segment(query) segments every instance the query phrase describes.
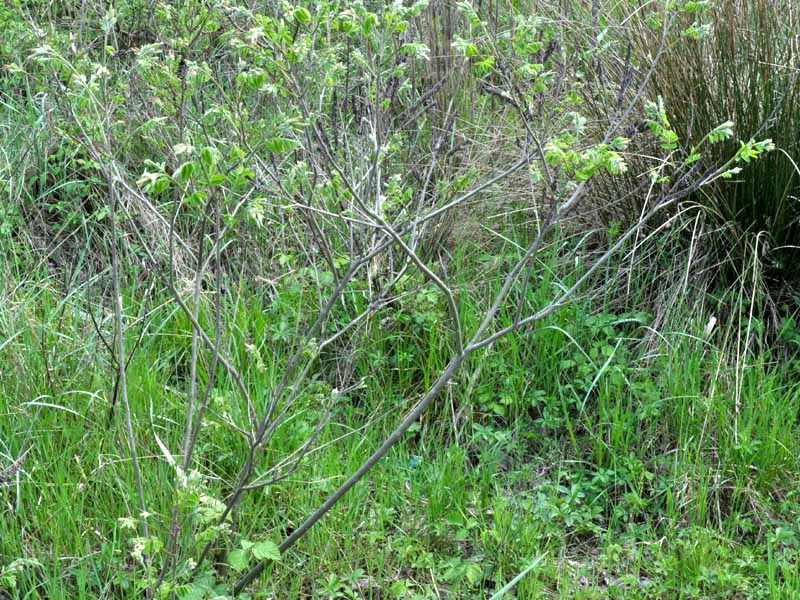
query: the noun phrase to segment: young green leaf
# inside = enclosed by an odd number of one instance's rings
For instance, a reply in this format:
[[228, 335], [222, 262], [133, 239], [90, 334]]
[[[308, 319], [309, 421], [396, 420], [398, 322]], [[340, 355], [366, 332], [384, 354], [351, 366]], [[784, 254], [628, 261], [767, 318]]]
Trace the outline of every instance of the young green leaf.
[[274, 542], [268, 540], [254, 544], [252, 548], [253, 555], [259, 560], [281, 561], [281, 554], [279, 548]]
[[294, 12], [294, 16], [297, 22], [303, 25], [308, 24], [311, 20], [311, 15], [307, 8], [301, 7], [297, 7]]
[[239, 572], [243, 571], [249, 565], [249, 554], [247, 550], [243, 549], [238, 549], [231, 552], [228, 557], [228, 564], [234, 571]]

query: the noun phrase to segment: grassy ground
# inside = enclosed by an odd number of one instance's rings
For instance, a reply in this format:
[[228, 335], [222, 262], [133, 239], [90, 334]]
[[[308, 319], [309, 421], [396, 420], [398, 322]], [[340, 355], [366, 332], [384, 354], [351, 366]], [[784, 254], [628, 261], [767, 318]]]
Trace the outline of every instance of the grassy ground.
[[[516, 587], [516, 597], [643, 598], [793, 598], [798, 594], [798, 416], [800, 393], [793, 364], [772, 365], [757, 354], [738, 364], [720, 351], [725, 325], [706, 335], [703, 319], [686, 320], [686, 329], [662, 332], [654, 344], [646, 316], [604, 311], [602, 297], [572, 305], [525, 338], [510, 339], [488, 352], [440, 400], [431, 415], [295, 549], [261, 579], [262, 597], [487, 597], [533, 562], [538, 564]], [[130, 535], [120, 518], [137, 512], [131, 502], [133, 485], [120, 418], [109, 419], [112, 367], [87, 313], [86, 290], [79, 286], [64, 296], [46, 272], [27, 273], [6, 260], [1, 303], [0, 438], [3, 463], [30, 447], [17, 479], [3, 489], [0, 553], [5, 564], [23, 556], [40, 562], [2, 580], [8, 596], [30, 598], [126, 597], [133, 565], [125, 559]], [[394, 332], [364, 332], [371, 342], [355, 355], [353, 369], [363, 385], [339, 399], [310, 459], [285, 482], [249, 495], [234, 519], [234, 529], [249, 539], [279, 539], [365, 459], [442, 365], [444, 341], [423, 309]], [[140, 303], [143, 290], [131, 290], [126, 309], [132, 331], [146, 330], [129, 366], [129, 384], [152, 527], [165, 530], [174, 493], [171, 472], [155, 438], [175, 449], [180, 443], [183, 395], [179, 392], [190, 346], [184, 322], [158, 295]], [[250, 390], [269, 389], [281, 360], [280, 309], [251, 289], [239, 297], [237, 327], [231, 330], [231, 348], [249, 348], [238, 355]], [[201, 438], [197, 464], [214, 493], [223, 496], [231, 486], [247, 447], [229, 424], [233, 390], [222, 386], [216, 393], [212, 414]], [[319, 417], [330, 388], [323, 364], [315, 384], [268, 449], [266, 465], [296, 448]], [[109, 319], [94, 307], [102, 331]]]

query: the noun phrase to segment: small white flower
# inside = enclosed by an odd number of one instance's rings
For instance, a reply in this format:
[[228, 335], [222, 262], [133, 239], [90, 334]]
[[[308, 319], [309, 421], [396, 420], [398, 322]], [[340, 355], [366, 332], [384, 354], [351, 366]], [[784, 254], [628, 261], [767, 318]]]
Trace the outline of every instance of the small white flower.
[[110, 72], [109, 69], [102, 65], [97, 64], [94, 70], [94, 76], [98, 78], [104, 78], [110, 76]]
[[179, 466], [176, 466], [176, 483], [178, 488], [181, 489], [186, 488], [188, 484], [188, 479], [185, 472], [183, 468]]
[[121, 528], [124, 529], [134, 530], [136, 527], [136, 519], [129, 517], [121, 517], [117, 519]]
[[178, 156], [184, 154], [190, 154], [194, 152], [194, 148], [191, 144], [180, 143], [173, 146], [173, 152]]
[[143, 556], [145, 549], [145, 542], [144, 538], [137, 538], [134, 540], [133, 547], [131, 554], [132, 558], [140, 562], [143, 562]]
[[717, 322], [717, 321], [716, 317], [712, 315], [704, 330], [704, 335], [707, 337], [711, 334], [714, 329]]

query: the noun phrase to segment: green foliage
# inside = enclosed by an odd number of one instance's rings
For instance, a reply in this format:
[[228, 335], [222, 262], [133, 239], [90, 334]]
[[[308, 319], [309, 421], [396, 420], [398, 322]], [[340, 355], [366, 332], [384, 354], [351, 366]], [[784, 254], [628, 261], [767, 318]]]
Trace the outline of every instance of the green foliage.
[[[660, 229], [625, 242], [620, 224], [600, 233], [587, 224], [603, 199], [551, 232], [523, 284], [512, 285], [495, 327], [514, 327], [520, 314], [542, 310], [581, 279], [607, 244], [621, 243], [621, 253], [586, 280], [586, 293], [544, 318], [526, 335], [505, 336], [477, 353], [384, 461], [297, 546], [282, 554], [278, 543], [368, 457], [453, 358], [447, 295], [395, 248], [364, 264], [314, 333], [306, 334], [350, 267], [387, 235], [388, 223], [404, 234], [413, 218], [444, 206], [526, 152], [515, 177], [420, 225], [419, 256], [452, 286], [462, 329], [474, 332], [514, 264], [557, 208], [582, 184], [593, 195], [607, 181], [631, 182], [640, 209], [707, 166], [720, 168], [695, 197], [731, 231], [771, 233], [772, 245], [788, 245], [797, 235], [794, 96], [797, 79], [765, 65], [794, 58], [790, 36], [766, 0], [743, 9], [752, 26], [744, 40], [727, 9], [742, 2], [617, 3], [596, 12], [549, 2], [157, 2], [130, 0], [114, 4], [8, 1], [0, 10], [0, 133], [0, 474], [15, 473], [0, 484], [0, 597], [53, 598], [140, 597], [155, 586], [154, 598], [228, 599], [234, 581], [258, 562], [267, 566], [253, 590], [274, 598], [608, 597], [613, 598], [790, 598], [800, 594], [800, 503], [797, 365], [778, 358], [795, 358], [800, 337], [793, 317], [783, 319], [776, 351], [758, 313], [754, 281], [740, 278], [737, 292], [695, 303], [708, 289], [685, 273], [682, 295], [668, 295], [681, 243]], [[106, 259], [112, 222], [121, 232], [126, 370], [148, 513], [137, 510], [123, 424], [112, 414], [117, 391]], [[181, 448], [193, 352], [192, 326], [164, 285], [190, 303], [195, 260], [212, 264], [197, 289], [197, 321], [210, 338], [216, 330], [215, 304], [228, 318], [219, 324], [220, 343], [241, 381], [201, 350], [194, 383], [201, 389], [213, 379], [192, 460], [183, 468], [171, 449]], [[284, 384], [275, 412], [295, 402], [259, 449], [250, 490], [226, 512], [248, 452], [254, 421]], [[652, 88], [636, 99], [636, 79], [647, 73], [649, 51], [677, 10], [678, 22]], [[293, 361], [301, 362], [307, 377], [284, 376]], [[116, 220], [110, 221], [112, 191], [122, 196]], [[644, 39], [629, 47], [636, 26]]]
[[[593, 312], [588, 304], [577, 304], [524, 343], [508, 344], [485, 358], [475, 384], [455, 387], [454, 402], [474, 413], [457, 443], [432, 420], [395, 450], [370, 485], [357, 488], [355, 497], [308, 539], [308, 546], [281, 558], [262, 585], [273, 593], [295, 598], [303, 586], [321, 598], [360, 596], [382, 589], [390, 597], [434, 598], [443, 585], [459, 596], [490, 595], [530, 564], [530, 557], [548, 553], [541, 565], [516, 585], [517, 598], [566, 590], [619, 597], [723, 597], [747, 592], [756, 597], [786, 597], [797, 591], [797, 430], [787, 426], [798, 418], [798, 391], [791, 368], [773, 368], [757, 357], [745, 373], [737, 422], [734, 379], [710, 343], [697, 331], [669, 334], [660, 354], [643, 361], [639, 349], [649, 321], [645, 315]], [[4, 296], [0, 327], [4, 341], [20, 330], [0, 351], [4, 366], [0, 379], [7, 418], [0, 423], [0, 439], [9, 440], [33, 418], [41, 429], [26, 461], [18, 500], [23, 511], [0, 521], [0, 554], [20, 591], [43, 585], [51, 597], [95, 597], [110, 589], [121, 595], [135, 593], [153, 576], [145, 559], [166, 552], [157, 539], [142, 539], [135, 531], [140, 515], [129, 516], [123, 500], [131, 482], [124, 464], [107, 456], [109, 430], [101, 422], [108, 400], [99, 395], [72, 394], [104, 380], [103, 370], [79, 368], [102, 344], [83, 315], [82, 294], [67, 298], [61, 335], [52, 339], [58, 350], [47, 362], [34, 349], [40, 330], [25, 317], [37, 305], [44, 324], [61, 317], [57, 293], [42, 293], [30, 280]], [[151, 515], [146, 517], [155, 531], [177, 495], [182, 518], [192, 520], [199, 544], [219, 513], [228, 455], [236, 465], [245, 450], [233, 426], [247, 420], [230, 401], [215, 401], [198, 457], [204, 469], [223, 478], [175, 471], [152, 432], [168, 447], [177, 447], [180, 431], [168, 425], [181, 411], [182, 398], [164, 384], [180, 366], [167, 357], [184, 353], [174, 316], [162, 310], [151, 315], [151, 327], [164, 335], [146, 339], [130, 366], [132, 401], [154, 464], [146, 476]], [[263, 533], [280, 527], [282, 510], [302, 515], [329, 491], [329, 480], [356, 463], [381, 439], [382, 427], [340, 437], [392, 397], [396, 403], [410, 390], [404, 370], [392, 369], [384, 380], [373, 376], [335, 414], [343, 427], [323, 432], [320, 449], [297, 477], [246, 499], [222, 536], [225, 545], [214, 568], [191, 576], [199, 545], [187, 547], [165, 589], [200, 598], [224, 595], [226, 578], [261, 558], [278, 559], [275, 544]], [[374, 333], [372, 344], [410, 355], [416, 378], [431, 377], [437, 366], [421, 341], [423, 326], [391, 341]], [[65, 379], [48, 407], [24, 407], [8, 398], [24, 398], [44, 380], [47, 367]], [[241, 318], [259, 332], [285, 319], [281, 312], [265, 312], [253, 301]], [[253, 386], [269, 386], [271, 345], [262, 348], [265, 370], [252, 369]], [[275, 449], [295, 447], [304, 436], [297, 425], [280, 435]], [[38, 485], [54, 485], [49, 506], [37, 505]], [[308, 422], [320, 400], [309, 395], [298, 418]], [[23, 547], [20, 529], [50, 523]], [[52, 560], [49, 547], [68, 556], [95, 554], [95, 560]], [[250, 330], [231, 331], [233, 345], [244, 347]], [[511, 400], [501, 415], [491, 404], [503, 393]], [[22, 555], [38, 561], [20, 570], [11, 563]], [[89, 422], [54, 406], [93, 416]], [[147, 426], [156, 397], [156, 426]], [[2, 448], [4, 465], [17, 448]], [[357, 377], [377, 372], [367, 363]], [[414, 469], [409, 466], [411, 454], [422, 457]], [[303, 570], [282, 569], [302, 560]], [[15, 489], [0, 488], [14, 502]], [[58, 563], [57, 578], [47, 574]], [[558, 557], [568, 551], [568, 566]], [[232, 395], [229, 382], [220, 392]]]

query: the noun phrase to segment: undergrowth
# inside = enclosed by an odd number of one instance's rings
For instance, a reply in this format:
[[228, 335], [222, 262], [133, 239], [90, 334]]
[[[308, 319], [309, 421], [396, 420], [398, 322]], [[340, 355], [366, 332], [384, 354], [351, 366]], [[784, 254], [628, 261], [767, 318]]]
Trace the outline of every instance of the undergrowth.
[[[480, 368], [459, 379], [362, 487], [302, 544], [269, 569], [256, 597], [402, 597], [480, 596], [500, 587], [539, 556], [543, 561], [518, 586], [515, 597], [738, 597], [789, 598], [800, 591], [795, 565], [798, 558], [798, 393], [797, 375], [789, 364], [771, 364], [768, 353], [755, 354], [738, 371], [723, 351], [724, 323], [707, 332], [707, 323], [694, 317], [676, 331], [661, 330], [656, 351], [642, 353], [650, 332], [648, 314], [608, 312], [600, 300], [579, 302], [543, 323], [524, 342], [508, 340], [477, 360]], [[126, 597], [136, 586], [125, 512], [133, 480], [124, 454], [124, 429], [110, 417], [108, 381], [113, 371], [87, 313], [93, 310], [102, 329], [108, 320], [77, 287], [62, 299], [57, 283], [44, 271], [6, 278], [2, 299], [2, 461], [5, 466], [22, 447], [30, 447], [21, 474], [5, 487], [0, 554], [8, 559], [1, 579], [8, 593], [31, 598]], [[380, 333], [368, 331], [352, 359], [352, 380], [359, 383], [338, 403], [307, 465], [279, 485], [246, 498], [231, 525], [232, 534], [250, 543], [279, 538], [369, 453], [442, 364], [445, 341], [422, 291], [415, 310]], [[148, 331], [138, 346], [130, 336], [129, 394], [139, 437], [151, 526], [165, 528], [172, 498], [170, 470], [156, 440], [175, 448], [183, 399], [171, 383], [185, 376], [189, 343], [179, 315], [157, 294], [144, 299], [135, 289], [127, 299], [134, 328]], [[231, 346], [243, 349], [248, 386], [268, 390], [281, 357], [280, 318], [284, 293], [268, 298], [249, 288], [235, 298], [240, 324], [230, 330]], [[198, 447], [197, 468], [210, 497], [223, 497], [231, 488], [246, 448], [235, 429], [233, 388], [218, 388]], [[290, 425], [277, 431], [274, 459], [298, 447], [317, 420], [339, 376], [324, 360]], [[465, 275], [463, 285], [477, 285]]]
[[0, 363], [0, 599], [151, 598], [491, 598], [800, 598], [800, 387], [795, 248], [797, 240], [796, 37], [778, 2], [478, 2], [158, 3], [6, 2], [0, 13]]

